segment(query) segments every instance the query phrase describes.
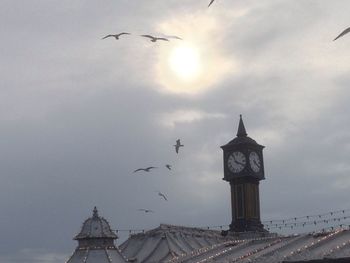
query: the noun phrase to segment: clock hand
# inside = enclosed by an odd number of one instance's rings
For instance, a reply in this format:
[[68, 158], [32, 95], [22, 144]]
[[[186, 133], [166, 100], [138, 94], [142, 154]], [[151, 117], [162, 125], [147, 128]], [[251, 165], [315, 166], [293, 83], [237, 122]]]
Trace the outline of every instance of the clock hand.
[[243, 166], [246, 165], [244, 163], [237, 161], [234, 155], [233, 154], [233, 158], [234, 162]]
[[237, 161], [236, 162], [236, 163], [241, 165], [244, 166], [245, 164], [241, 162]]
[[256, 162], [258, 161], [254, 160], [253, 159], [253, 163], [260, 168], [260, 164]]

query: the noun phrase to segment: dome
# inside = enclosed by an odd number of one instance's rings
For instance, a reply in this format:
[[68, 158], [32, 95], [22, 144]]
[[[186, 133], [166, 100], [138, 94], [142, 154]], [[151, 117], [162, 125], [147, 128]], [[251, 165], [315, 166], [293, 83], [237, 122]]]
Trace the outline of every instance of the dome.
[[118, 238], [116, 234], [112, 231], [109, 224], [107, 220], [102, 217], [98, 216], [98, 212], [96, 207], [94, 207], [93, 213], [92, 217], [87, 219], [83, 224], [82, 228], [80, 232], [74, 239], [77, 240], [102, 238], [105, 239], [116, 239]]
[[107, 220], [99, 216], [96, 206], [93, 211], [93, 216], [85, 221], [80, 232], [74, 239], [78, 241], [78, 245], [71, 257], [70, 257], [66, 263], [126, 263], [127, 259], [123, 256], [118, 248], [114, 243], [115, 239], [117, 239], [117, 235], [113, 233]]

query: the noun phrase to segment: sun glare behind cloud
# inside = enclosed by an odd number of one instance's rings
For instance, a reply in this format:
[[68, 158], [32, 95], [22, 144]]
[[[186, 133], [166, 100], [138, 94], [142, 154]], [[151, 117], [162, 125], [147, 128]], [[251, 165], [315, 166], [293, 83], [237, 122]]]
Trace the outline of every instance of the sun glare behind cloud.
[[212, 39], [213, 34], [219, 36], [225, 34], [221, 33], [224, 29], [219, 21], [212, 17], [205, 16], [204, 14], [199, 13], [197, 14], [180, 14], [163, 22], [158, 25], [157, 32], [174, 35], [181, 37], [184, 40], [172, 39], [167, 43], [158, 46], [158, 61], [155, 67], [155, 78], [158, 83], [160, 91], [181, 94], [194, 95], [200, 93], [217, 86], [215, 84], [223, 80], [223, 77], [233, 69], [233, 64], [231, 59], [224, 54], [224, 50], [221, 47], [222, 43], [219, 37]]
[[169, 62], [171, 68], [178, 76], [184, 80], [188, 80], [189, 81], [197, 78], [200, 73], [201, 68], [200, 67], [201, 64], [199, 51], [191, 46], [183, 45], [174, 48], [170, 55]]

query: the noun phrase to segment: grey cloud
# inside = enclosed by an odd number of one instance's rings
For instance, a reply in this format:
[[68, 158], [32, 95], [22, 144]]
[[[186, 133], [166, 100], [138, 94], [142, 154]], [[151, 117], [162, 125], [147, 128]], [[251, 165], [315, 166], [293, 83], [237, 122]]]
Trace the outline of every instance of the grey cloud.
[[[98, 205], [101, 215], [109, 220], [113, 228], [150, 228], [162, 223], [204, 226], [230, 223], [229, 187], [222, 179], [222, 153], [219, 147], [235, 137], [239, 113], [243, 113], [248, 134], [266, 147], [265, 152], [266, 181], [261, 182], [262, 211], [264, 219], [286, 217], [347, 207], [348, 189], [338, 187], [348, 181], [345, 170], [349, 153], [348, 134], [348, 78], [336, 59], [329, 62], [329, 68], [318, 68], [303, 62], [298, 70], [299, 57], [291, 62], [284, 46], [288, 41], [295, 41], [316, 28], [321, 32], [324, 24], [337, 19], [345, 23], [344, 13], [331, 14], [337, 8], [346, 9], [350, 4], [340, 0], [335, 7], [324, 1], [309, 1], [294, 3], [286, 1], [270, 1], [228, 25], [228, 34], [222, 40], [222, 51], [230, 57], [239, 59], [241, 68], [219, 82], [218, 87], [192, 97], [182, 95], [164, 94], [157, 91], [150, 66], [156, 57], [156, 49], [145, 44], [142, 40], [113, 42], [99, 40], [105, 34], [125, 28], [136, 33], [155, 30], [157, 23], [179, 12], [186, 12], [185, 5], [190, 5], [190, 12], [199, 8], [199, 1], [154, 1], [153, 5], [137, 1], [101, 2], [40, 1], [21, 3], [17, 1], [2, 1], [0, 22], [7, 26], [0, 29], [4, 38], [0, 45], [2, 52], [0, 102], [0, 165], [1, 169], [0, 200], [0, 230], [3, 240], [0, 253], [9, 262], [21, 262], [22, 248], [44, 249], [26, 256], [26, 260], [50, 253], [68, 255], [77, 245], [72, 240], [94, 205]], [[159, 114], [177, 110], [197, 110], [212, 114], [221, 114], [227, 118], [205, 118], [194, 122], [178, 123], [171, 129], [161, 126], [158, 121]], [[132, 174], [133, 169], [148, 165], [160, 166], [151, 174]], [[172, 145], [180, 137], [185, 145], [180, 155], [175, 154]], [[156, 194], [157, 189], [167, 193], [169, 203], [161, 202]], [[147, 216], [136, 211], [143, 207], [154, 209], [157, 213]], [[207, 10], [205, 5], [204, 12], [209, 16], [225, 11]], [[160, 167], [170, 162], [174, 168], [170, 175], [165, 167]], [[215, 8], [226, 8], [232, 6], [222, 1]], [[281, 136], [279, 140], [266, 136], [268, 132]], [[273, 58], [279, 57], [285, 63], [282, 68]], [[336, 66], [341, 67], [341, 73], [332, 75]], [[305, 50], [299, 45], [301, 57]], [[242, 1], [232, 7], [246, 4]], [[341, 43], [338, 47], [346, 52]]]

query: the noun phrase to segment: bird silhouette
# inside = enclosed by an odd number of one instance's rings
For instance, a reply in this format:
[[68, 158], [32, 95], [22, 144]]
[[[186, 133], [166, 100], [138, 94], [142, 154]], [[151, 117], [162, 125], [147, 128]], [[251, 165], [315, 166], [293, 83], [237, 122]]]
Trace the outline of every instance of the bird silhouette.
[[138, 211], [142, 211], [146, 213], [154, 213], [154, 211], [149, 209], [138, 209]]
[[126, 32], [121, 32], [123, 33], [115, 34], [111, 34], [107, 35], [101, 39], [107, 39], [105, 38], [113, 37], [117, 40], [119, 40], [119, 37], [122, 35], [130, 35], [130, 33]]
[[168, 201], [167, 197], [162, 193], [158, 191], [158, 193], [157, 191], [158, 195], [162, 197], [162, 199], [163, 197], [165, 201]]
[[170, 41], [166, 38], [162, 37], [156, 37], [149, 35], [141, 35], [142, 37], [149, 38], [151, 42], [155, 42], [159, 40], [166, 41]]
[[151, 166], [151, 167], [144, 168], [140, 168], [133, 171], [133, 173], [140, 171], [150, 172], [151, 168], [152, 169], [158, 168], [156, 167]]
[[180, 147], [184, 147], [185, 146], [181, 144], [180, 139], [178, 139], [177, 141], [176, 139], [176, 144], [172, 146], [176, 147], [175, 148], [176, 153], [178, 154], [179, 150]]
[[211, 0], [208, 6], [209, 7], [212, 5], [215, 0]]
[[174, 39], [182, 40], [184, 39], [175, 35], [163, 35], [164, 38], [169, 39], [169, 38]]
[[332, 41], [334, 41], [341, 37], [350, 32], [350, 27], [346, 29], [339, 35]]
[[171, 170], [171, 168], [172, 166], [168, 164], [166, 164], [165, 167], [170, 170]]

